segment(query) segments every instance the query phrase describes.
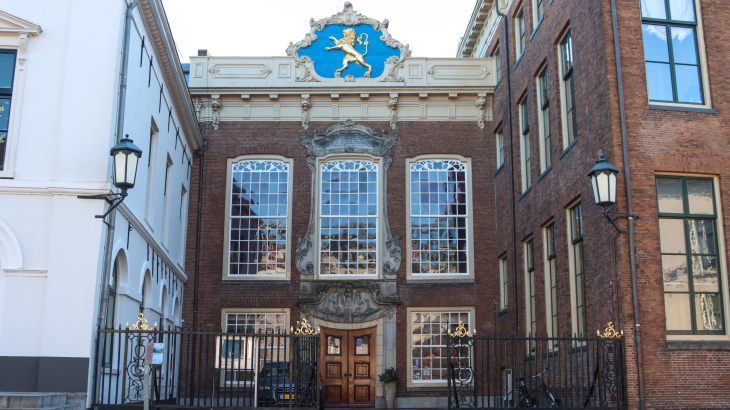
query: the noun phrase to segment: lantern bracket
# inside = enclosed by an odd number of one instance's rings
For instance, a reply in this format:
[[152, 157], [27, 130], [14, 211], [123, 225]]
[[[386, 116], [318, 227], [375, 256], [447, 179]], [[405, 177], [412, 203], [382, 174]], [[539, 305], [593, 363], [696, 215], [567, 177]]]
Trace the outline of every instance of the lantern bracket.
[[[606, 218], [617, 231], [619, 234], [623, 234], [627, 233], [626, 231], [619, 229], [615, 222], [620, 219], [625, 219], [630, 220], [637, 219], [641, 219], [641, 216], [632, 214], [625, 213], [618, 211], [613, 210], [607, 206], [603, 206], [603, 214]], [[617, 216], [612, 218], [610, 214], [620, 214]]]
[[128, 195], [126, 189], [122, 189], [121, 193], [115, 193], [96, 195], [80, 195], [76, 198], [83, 199], [104, 199], [110, 206], [108, 210], [102, 215], [96, 215], [95, 218], [105, 219], [115, 208], [119, 206], [122, 202]]

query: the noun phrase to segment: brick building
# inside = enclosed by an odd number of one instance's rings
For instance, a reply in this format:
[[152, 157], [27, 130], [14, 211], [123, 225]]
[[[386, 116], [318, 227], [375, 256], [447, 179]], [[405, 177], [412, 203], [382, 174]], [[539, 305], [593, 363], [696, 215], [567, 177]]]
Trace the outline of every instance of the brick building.
[[[498, 72], [494, 91], [491, 152], [505, 152], [489, 165], [495, 200], [495, 233], [489, 257], [500, 261], [503, 308], [497, 326], [552, 335], [603, 330], [609, 322], [625, 333], [628, 386], [631, 407], [666, 408], [727, 407], [730, 403], [727, 248], [723, 234], [730, 228], [723, 203], [728, 203], [727, 164], [729, 136], [723, 124], [727, 50], [724, 28], [730, 14], [725, 2], [706, 0], [618, 0], [614, 1], [546, 0], [499, 1], [499, 11], [487, 1], [478, 1], [457, 54], [466, 58], [496, 57]], [[619, 169], [616, 211], [638, 215], [641, 219], [615, 221], [624, 234], [618, 234], [596, 204], [587, 174], [601, 154]]]

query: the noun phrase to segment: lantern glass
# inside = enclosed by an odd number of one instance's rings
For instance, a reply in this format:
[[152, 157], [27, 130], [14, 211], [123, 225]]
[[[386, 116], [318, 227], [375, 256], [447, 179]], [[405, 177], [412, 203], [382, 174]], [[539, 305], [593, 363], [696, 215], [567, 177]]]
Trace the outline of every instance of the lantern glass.
[[138, 160], [141, 156], [142, 152], [135, 144], [134, 146], [132, 139], [124, 138], [121, 142], [112, 148], [110, 153], [113, 158], [114, 164], [113, 182], [116, 187], [123, 190], [131, 189], [135, 185]]
[[616, 180], [619, 170], [601, 156], [596, 165], [588, 174], [591, 179], [592, 187], [595, 199], [597, 205], [604, 206], [609, 206], [616, 203], [616, 188], [617, 190]]

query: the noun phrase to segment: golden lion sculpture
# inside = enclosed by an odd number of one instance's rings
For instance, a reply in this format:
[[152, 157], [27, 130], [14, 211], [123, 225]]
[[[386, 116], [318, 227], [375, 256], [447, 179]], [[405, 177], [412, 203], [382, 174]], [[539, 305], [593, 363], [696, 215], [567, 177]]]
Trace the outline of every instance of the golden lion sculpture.
[[[341, 73], [347, 68], [350, 63], [356, 63], [362, 67], [367, 68], [367, 72], [364, 74], [364, 78], [369, 78], [372, 71], [372, 66], [366, 63], [364, 57], [368, 51], [368, 36], [365, 32], [358, 38], [355, 30], [351, 28], [343, 30], [343, 38], [338, 40], [332, 36], [328, 38], [335, 42], [335, 46], [325, 48], [326, 51], [336, 50], [340, 50], [344, 52], [345, 56], [343, 60], [343, 67], [335, 71], [335, 77], [339, 78]], [[363, 43], [362, 37], [365, 36], [364, 44], [366, 48], [364, 55], [354, 49], [355, 39], [361, 46]]]

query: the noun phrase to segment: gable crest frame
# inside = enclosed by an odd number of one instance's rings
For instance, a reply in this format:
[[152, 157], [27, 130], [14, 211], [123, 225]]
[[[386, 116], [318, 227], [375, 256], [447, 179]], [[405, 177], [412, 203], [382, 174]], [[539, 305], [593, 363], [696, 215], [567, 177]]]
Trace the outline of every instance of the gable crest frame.
[[376, 130], [366, 125], [349, 120], [333, 125], [320, 132], [315, 129], [312, 134], [300, 136], [303, 145], [307, 150], [307, 164], [312, 172], [311, 183], [312, 189], [309, 224], [305, 236], [297, 235], [298, 243], [295, 249], [295, 264], [301, 275], [309, 280], [314, 279], [315, 264], [319, 254], [314, 247], [318, 224], [317, 209], [317, 201], [319, 197], [317, 159], [333, 154], [363, 154], [375, 157], [382, 158], [382, 171], [379, 177], [380, 193], [382, 197], [382, 209], [380, 213], [382, 220], [382, 232], [384, 236], [381, 240], [385, 250], [382, 254], [379, 262], [382, 279], [389, 281], [394, 281], [402, 259], [402, 250], [399, 242], [401, 235], [392, 235], [389, 223], [387, 209], [387, 170], [392, 162], [393, 150], [398, 138], [398, 134], [385, 134], [384, 130]]
[[320, 20], [310, 19], [310, 32], [306, 34], [304, 38], [296, 43], [290, 42], [286, 50], [287, 56], [294, 57], [296, 69], [295, 82], [348, 81], [352, 82], [353, 78], [325, 78], [318, 75], [314, 69], [314, 61], [307, 56], [299, 56], [298, 49], [308, 47], [318, 39], [317, 32], [321, 31], [328, 25], [338, 25], [353, 26], [364, 24], [372, 26], [375, 31], [383, 33], [380, 39], [389, 47], [399, 49], [401, 53], [400, 57], [392, 56], [386, 60], [383, 74], [377, 78], [357, 78], [356, 81], [389, 82], [404, 82], [404, 78], [398, 76], [398, 70], [404, 67], [403, 60], [412, 55], [408, 44], [405, 45], [391, 36], [387, 30], [389, 23], [388, 18], [381, 21], [366, 16], [354, 10], [351, 2], [346, 1], [343, 10], [329, 17]]

